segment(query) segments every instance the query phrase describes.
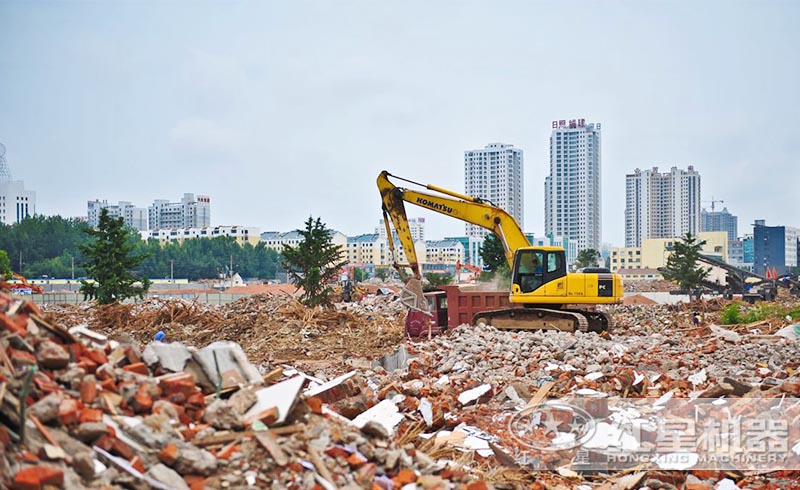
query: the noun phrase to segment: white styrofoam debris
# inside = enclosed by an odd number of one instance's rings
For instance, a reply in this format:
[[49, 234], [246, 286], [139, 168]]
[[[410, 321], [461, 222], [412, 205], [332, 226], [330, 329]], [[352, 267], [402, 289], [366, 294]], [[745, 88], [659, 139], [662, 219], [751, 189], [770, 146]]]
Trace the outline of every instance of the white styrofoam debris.
[[385, 428], [388, 434], [393, 435], [396, 426], [403, 420], [404, 416], [399, 411], [398, 407], [390, 400], [382, 400], [382, 401], [356, 417], [353, 422], [358, 428], [362, 428], [369, 422], [373, 421]]
[[674, 391], [669, 391], [663, 395], [657, 400], [653, 403], [654, 406], [659, 407], [665, 404], [671, 399], [672, 399], [674, 395]]
[[433, 422], [432, 404], [424, 397], [420, 399], [420, 403], [418, 409], [423, 418], [423, 419], [428, 427], [432, 426]]
[[487, 384], [483, 384], [469, 390], [464, 391], [458, 396], [458, 400], [463, 406], [478, 399], [485, 394], [491, 390], [491, 385]]
[[575, 394], [582, 396], [599, 398], [603, 398], [608, 396], [608, 394], [603, 392], [587, 388], [582, 388], [575, 391]]
[[603, 377], [603, 373], [599, 372], [592, 372], [583, 377], [585, 379], [590, 381], [594, 381], [599, 379]]
[[721, 480], [714, 486], [714, 490], [739, 490], [739, 488], [733, 480], [726, 478]]
[[690, 375], [687, 379], [695, 386], [703, 384], [707, 381], [707, 375], [704, 367], [702, 370], [694, 374]]

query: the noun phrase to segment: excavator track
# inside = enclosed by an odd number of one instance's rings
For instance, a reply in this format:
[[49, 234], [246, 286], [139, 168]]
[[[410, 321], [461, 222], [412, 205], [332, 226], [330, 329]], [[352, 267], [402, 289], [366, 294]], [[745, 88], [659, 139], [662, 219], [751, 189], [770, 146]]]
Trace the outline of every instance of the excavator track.
[[472, 325], [483, 323], [499, 329], [516, 330], [556, 330], [570, 332], [580, 331], [585, 332], [590, 331], [590, 323], [586, 312], [539, 308], [510, 308], [506, 309], [485, 311], [473, 316]]
[[589, 332], [595, 332], [600, 333], [610, 331], [613, 326], [613, 320], [611, 316], [605, 313], [597, 311], [575, 310], [571, 309], [567, 311], [583, 315], [587, 319]]

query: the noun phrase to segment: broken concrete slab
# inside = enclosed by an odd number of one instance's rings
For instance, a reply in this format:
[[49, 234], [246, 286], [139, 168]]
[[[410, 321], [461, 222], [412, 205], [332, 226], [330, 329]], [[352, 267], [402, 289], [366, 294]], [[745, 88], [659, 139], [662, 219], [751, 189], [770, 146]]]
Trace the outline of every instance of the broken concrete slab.
[[179, 372], [183, 371], [188, 360], [192, 359], [192, 352], [188, 347], [179, 342], [166, 343], [158, 342], [151, 342], [145, 349], [142, 358], [145, 363], [151, 368], [157, 364], [167, 371], [174, 372]]
[[385, 430], [387, 437], [394, 435], [395, 428], [404, 418], [403, 414], [399, 412], [397, 405], [392, 400], [382, 400], [382, 401], [353, 419], [353, 424], [360, 429], [364, 429], [369, 424], [374, 424]]
[[413, 357], [409, 353], [405, 345], [401, 345], [394, 353], [385, 355], [381, 359], [377, 360], [373, 363], [373, 367], [381, 367], [390, 372], [401, 369], [406, 369], [408, 365], [408, 361]]
[[271, 386], [259, 389], [256, 393], [257, 401], [245, 414], [245, 418], [250, 418], [263, 411], [272, 407], [277, 407], [279, 415], [274, 424], [281, 424], [285, 422], [288, 415], [291, 411], [298, 399], [302, 388], [306, 380], [303, 376], [296, 376]]
[[478, 400], [486, 394], [491, 392], [492, 388], [490, 384], [484, 384], [463, 392], [458, 396], [458, 400], [462, 405], [462, 406]]
[[239, 344], [229, 341], [217, 341], [193, 353], [192, 358], [199, 363], [210, 381], [216, 386], [221, 385], [223, 389], [239, 385], [240, 379], [244, 384], [255, 385], [263, 383], [261, 375], [256, 367], [252, 365]]

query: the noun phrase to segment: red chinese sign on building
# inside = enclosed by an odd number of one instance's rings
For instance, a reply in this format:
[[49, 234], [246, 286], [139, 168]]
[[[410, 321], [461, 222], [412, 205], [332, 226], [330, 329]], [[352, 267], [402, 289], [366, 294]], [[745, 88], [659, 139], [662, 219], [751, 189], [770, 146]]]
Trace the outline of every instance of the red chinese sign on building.
[[585, 127], [585, 119], [574, 119], [569, 121], [563, 120], [552, 121], [552, 129], [567, 128], [574, 128]]

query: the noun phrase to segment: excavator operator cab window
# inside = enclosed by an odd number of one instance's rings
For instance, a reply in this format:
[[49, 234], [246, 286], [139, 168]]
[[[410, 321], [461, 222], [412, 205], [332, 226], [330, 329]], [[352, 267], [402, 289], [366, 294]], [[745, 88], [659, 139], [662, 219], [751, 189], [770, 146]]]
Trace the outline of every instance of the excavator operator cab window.
[[543, 283], [543, 265], [545, 261], [545, 253], [541, 251], [531, 250], [522, 250], [517, 252], [516, 269], [514, 276], [514, 283], [519, 285], [523, 293], [531, 292], [539, 288]]

